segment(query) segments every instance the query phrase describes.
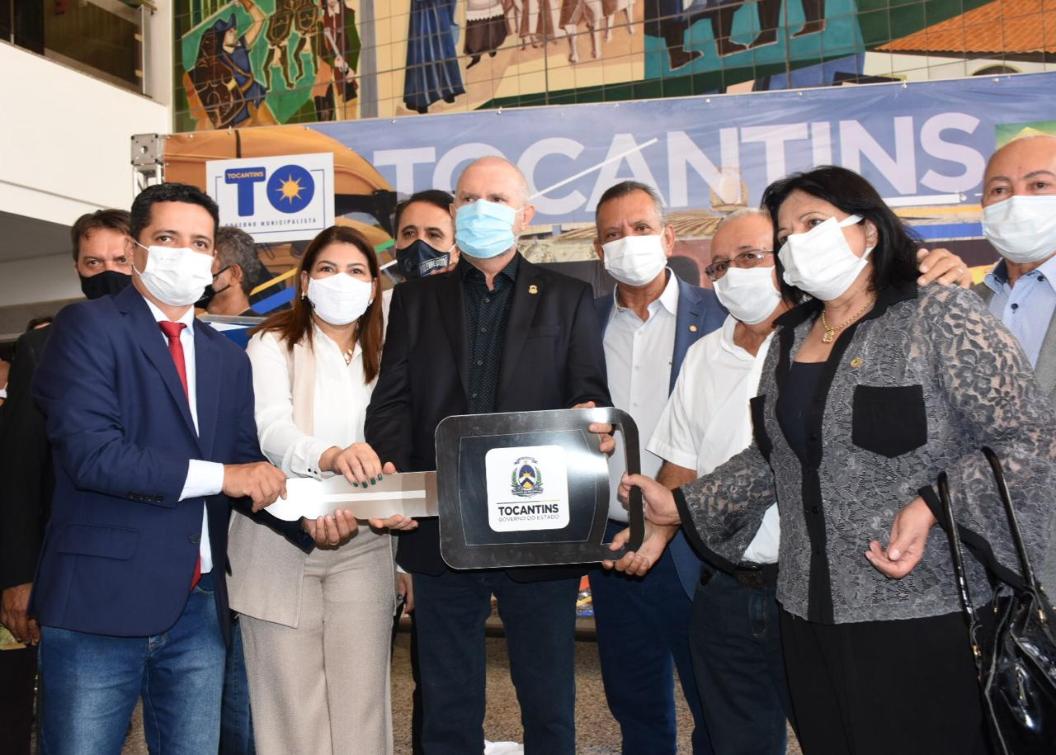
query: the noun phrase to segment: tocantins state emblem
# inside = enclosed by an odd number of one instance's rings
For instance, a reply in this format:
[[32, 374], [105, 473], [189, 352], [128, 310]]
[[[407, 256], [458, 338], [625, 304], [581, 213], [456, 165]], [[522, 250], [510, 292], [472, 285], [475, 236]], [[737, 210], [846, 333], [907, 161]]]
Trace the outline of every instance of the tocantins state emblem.
[[511, 478], [511, 492], [515, 495], [521, 497], [530, 497], [543, 493], [543, 479], [538, 461], [531, 457], [520, 457], [514, 463]]

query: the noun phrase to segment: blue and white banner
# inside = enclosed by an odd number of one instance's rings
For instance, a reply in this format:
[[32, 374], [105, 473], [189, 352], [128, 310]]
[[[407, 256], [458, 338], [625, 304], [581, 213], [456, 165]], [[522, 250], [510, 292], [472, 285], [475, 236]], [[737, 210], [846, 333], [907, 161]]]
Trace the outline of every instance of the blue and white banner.
[[258, 242], [268, 243], [310, 239], [334, 223], [335, 209], [333, 153], [324, 153], [207, 161], [206, 166], [207, 191], [219, 205], [221, 224], [242, 228]]
[[506, 156], [523, 170], [537, 195], [532, 201], [538, 211], [537, 224], [590, 220], [601, 193], [620, 179], [636, 179], [657, 187], [669, 211], [728, 207], [757, 203], [764, 188], [776, 178], [820, 164], [839, 164], [860, 172], [895, 206], [978, 209], [985, 161], [999, 143], [1027, 127], [1050, 129], [1056, 119], [1056, 73], [913, 83], [834, 87], [805, 90], [474, 112], [459, 114], [318, 124], [311, 127], [353, 148], [374, 165], [402, 195], [427, 188], [451, 189], [460, 171], [474, 158], [489, 154]]

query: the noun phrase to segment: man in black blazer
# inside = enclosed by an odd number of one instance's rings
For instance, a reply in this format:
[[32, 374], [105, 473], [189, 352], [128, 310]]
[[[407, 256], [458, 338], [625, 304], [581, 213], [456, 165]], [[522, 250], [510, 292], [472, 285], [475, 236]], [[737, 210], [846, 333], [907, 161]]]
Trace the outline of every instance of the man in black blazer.
[[[532, 265], [517, 253], [516, 236], [528, 225], [535, 211], [527, 202], [528, 184], [518, 170], [505, 160], [489, 157], [474, 161], [459, 178], [454, 209], [461, 261], [453, 272], [407, 282], [395, 288], [381, 370], [366, 419], [367, 442], [402, 471], [435, 470], [434, 430], [449, 415], [570, 408], [587, 402], [608, 405], [601, 338], [590, 287], [583, 283]], [[494, 593], [505, 629], [513, 679], [522, 708], [526, 753], [574, 753], [574, 628], [576, 595], [583, 567], [453, 572], [440, 557], [437, 520], [427, 519], [414, 531], [400, 536], [397, 562], [413, 575], [424, 713], [422, 743], [425, 754], [482, 752], [485, 703], [485, 623]]]

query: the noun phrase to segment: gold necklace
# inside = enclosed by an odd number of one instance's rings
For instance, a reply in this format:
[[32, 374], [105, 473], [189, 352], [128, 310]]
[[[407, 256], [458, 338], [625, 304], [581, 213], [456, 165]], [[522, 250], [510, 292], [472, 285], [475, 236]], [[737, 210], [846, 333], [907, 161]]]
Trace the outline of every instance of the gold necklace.
[[873, 306], [873, 300], [869, 300], [865, 305], [858, 310], [844, 322], [837, 326], [830, 325], [826, 317], [824, 307], [822, 310], [821, 317], [821, 321], [824, 331], [821, 339], [824, 344], [832, 344], [836, 338], [837, 334], [855, 322]]

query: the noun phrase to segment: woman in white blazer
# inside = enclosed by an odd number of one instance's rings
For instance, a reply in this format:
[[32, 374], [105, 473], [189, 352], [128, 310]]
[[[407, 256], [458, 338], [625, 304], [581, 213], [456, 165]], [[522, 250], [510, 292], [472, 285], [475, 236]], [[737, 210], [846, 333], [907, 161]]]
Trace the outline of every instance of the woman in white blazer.
[[[399, 516], [363, 527], [346, 511], [305, 523], [314, 536], [320, 528], [330, 546], [307, 554], [280, 536], [237, 513], [233, 515], [229, 540], [231, 607], [240, 613], [257, 749], [262, 755], [296, 753], [360, 753], [376, 755], [393, 751], [388, 663], [394, 602], [393, 563], [388, 528], [412, 529], [417, 523]], [[364, 417], [380, 364], [383, 328], [377, 260], [371, 246], [355, 230], [333, 226], [315, 237], [302, 258], [293, 308], [268, 319], [246, 347], [253, 369], [256, 421], [261, 451], [290, 477], [324, 478], [336, 473], [367, 487], [393, 468], [383, 464], [364, 440]]]

